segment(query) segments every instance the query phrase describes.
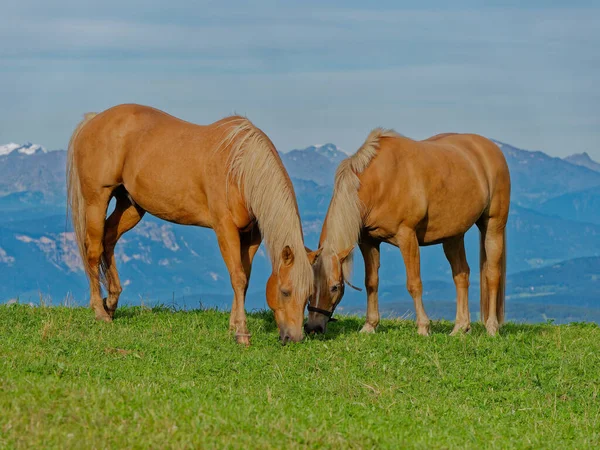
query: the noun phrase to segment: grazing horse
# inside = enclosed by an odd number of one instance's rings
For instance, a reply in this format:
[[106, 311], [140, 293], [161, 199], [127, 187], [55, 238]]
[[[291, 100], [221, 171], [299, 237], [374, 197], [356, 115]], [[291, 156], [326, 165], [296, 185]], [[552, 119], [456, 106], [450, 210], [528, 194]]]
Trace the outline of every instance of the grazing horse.
[[[215, 232], [223, 258], [229, 272], [234, 295], [229, 326], [240, 344], [250, 344], [244, 305], [253, 258], [263, 239], [272, 264], [272, 271], [266, 287], [267, 301], [274, 313], [282, 342], [301, 340], [304, 309], [313, 289], [313, 272], [311, 265], [319, 254], [306, 252], [293, 185], [272, 143], [266, 135], [246, 118], [233, 116], [205, 126], [192, 124], [150, 107], [128, 104], [113, 107], [99, 114], [88, 113], [76, 129], [69, 143], [67, 170], [68, 197], [76, 238], [90, 287], [90, 303], [98, 320], [112, 321], [121, 290], [114, 253], [115, 246], [120, 237], [139, 223], [146, 212], [170, 222], [212, 228]], [[107, 209], [112, 198], [116, 198], [116, 207], [107, 219]], [[109, 293], [105, 300], [101, 295], [101, 280]]]
[[321, 256], [315, 266], [315, 293], [309, 304], [309, 318], [304, 330], [308, 332], [325, 332], [327, 323], [344, 294], [344, 282], [349, 283], [353, 249], [357, 241], [365, 262], [365, 282], [367, 293], [367, 314], [363, 332], [374, 332], [379, 322], [378, 291], [381, 241], [399, 247], [405, 263], [408, 290], [414, 301], [419, 335], [428, 335], [430, 322], [423, 307], [419, 247], [441, 243], [450, 265], [457, 292], [457, 314], [453, 333], [470, 330], [470, 316], [468, 306], [469, 268], [465, 255], [464, 234], [475, 223], [480, 231], [480, 297], [481, 317], [490, 335], [496, 334], [504, 318], [504, 297], [506, 262], [505, 233], [510, 201], [510, 176], [504, 156], [495, 143], [478, 135], [447, 133], [418, 142], [402, 136], [392, 130], [374, 129], [357, 153], [342, 161], [336, 172], [334, 191], [320, 237]]

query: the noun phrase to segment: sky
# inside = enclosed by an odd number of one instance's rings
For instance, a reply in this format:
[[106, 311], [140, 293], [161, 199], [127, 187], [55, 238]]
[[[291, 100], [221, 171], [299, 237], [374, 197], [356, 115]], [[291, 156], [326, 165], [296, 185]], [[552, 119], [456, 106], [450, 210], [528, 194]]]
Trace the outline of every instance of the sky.
[[86, 111], [100, 111], [121, 103], [139, 103], [153, 106], [194, 123], [210, 123], [233, 113], [244, 114], [266, 132], [281, 152], [331, 141], [349, 153], [356, 150], [373, 127], [383, 126], [419, 140], [441, 132], [475, 132], [522, 148], [542, 150], [557, 157], [584, 151], [600, 161], [600, 2], [507, 1], [424, 1], [411, 3], [398, 1], [266, 1], [240, 2], [166, 1], [0, 0], [0, 143], [33, 141], [50, 149], [66, 148], [72, 130]]

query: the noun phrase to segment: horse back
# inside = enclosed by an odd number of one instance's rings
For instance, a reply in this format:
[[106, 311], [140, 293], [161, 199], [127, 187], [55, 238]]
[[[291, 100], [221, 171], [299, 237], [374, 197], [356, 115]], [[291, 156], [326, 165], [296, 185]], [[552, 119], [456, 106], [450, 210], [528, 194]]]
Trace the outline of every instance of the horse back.
[[215, 216], [226, 214], [226, 208], [238, 211], [240, 226], [247, 222], [249, 217], [243, 201], [235, 183], [230, 183], [227, 174], [228, 148], [219, 148], [227, 132], [226, 123], [234, 118], [226, 118], [209, 125], [197, 125], [177, 118], [155, 108], [133, 104], [123, 104], [111, 108], [97, 115], [86, 124], [77, 137], [74, 148], [84, 182], [89, 186], [108, 187], [124, 186], [130, 197], [143, 209], [160, 218], [178, 223], [211, 226], [216, 221]]

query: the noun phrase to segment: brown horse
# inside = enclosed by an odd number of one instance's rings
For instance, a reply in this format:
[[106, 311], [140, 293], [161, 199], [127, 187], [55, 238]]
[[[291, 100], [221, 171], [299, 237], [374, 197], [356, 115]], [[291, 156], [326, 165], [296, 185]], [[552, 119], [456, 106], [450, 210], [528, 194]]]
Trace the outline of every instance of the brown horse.
[[414, 141], [391, 130], [375, 129], [356, 153], [342, 162], [337, 170], [333, 195], [322, 230], [319, 247], [324, 250], [315, 267], [315, 294], [309, 305], [309, 318], [304, 330], [308, 332], [324, 332], [328, 321], [344, 293], [344, 282], [348, 283], [352, 261], [352, 251], [357, 241], [365, 262], [365, 283], [367, 291], [367, 314], [363, 332], [374, 332], [379, 322], [378, 299], [378, 271], [380, 263], [380, 242], [387, 242], [400, 248], [405, 264], [408, 290], [414, 301], [419, 335], [429, 335], [429, 320], [423, 307], [419, 247], [441, 243], [451, 267], [457, 293], [457, 314], [453, 333], [470, 330], [470, 317], [468, 305], [469, 267], [465, 258], [464, 234], [475, 223], [480, 230], [481, 316], [489, 334], [494, 335], [504, 320], [504, 292], [506, 265], [505, 234], [510, 198], [510, 176], [504, 156], [496, 145], [486, 138], [470, 134], [443, 134], [421, 141]]
[[[243, 117], [229, 117], [207, 126], [189, 123], [152, 108], [132, 104], [115, 106], [99, 114], [87, 114], [72, 136], [69, 146], [67, 175], [68, 196], [76, 238], [90, 286], [90, 303], [98, 320], [111, 321], [122, 290], [115, 263], [114, 248], [119, 238], [138, 223], [146, 212], [171, 222], [212, 228], [215, 232], [222, 255], [230, 275], [234, 296], [229, 325], [239, 343], [248, 344], [250, 335], [247, 328], [244, 304], [253, 259], [263, 238], [273, 267], [266, 289], [267, 301], [274, 313], [282, 342], [301, 340], [304, 309], [313, 289], [313, 271], [311, 266], [318, 254], [305, 251], [296, 199], [292, 184], [272, 143], [264, 133]], [[109, 202], [114, 196], [117, 205], [110, 216], [106, 218]], [[101, 295], [101, 280], [109, 294], [105, 300]]]

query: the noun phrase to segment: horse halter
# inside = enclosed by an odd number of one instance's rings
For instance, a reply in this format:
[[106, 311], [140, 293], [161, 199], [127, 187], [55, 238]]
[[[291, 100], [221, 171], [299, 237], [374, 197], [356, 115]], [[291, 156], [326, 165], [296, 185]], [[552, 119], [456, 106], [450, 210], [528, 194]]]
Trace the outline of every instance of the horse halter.
[[[324, 315], [328, 318], [328, 322], [333, 322], [338, 320], [332, 317], [332, 316], [336, 308], [341, 301], [341, 296], [337, 302], [333, 304], [332, 310], [330, 311], [316, 307], [311, 306], [309, 302], [307, 308], [309, 312], [315, 312]], [[342, 284], [345, 284], [358, 291], [362, 291], [362, 289], [355, 286], [345, 279], [342, 274]], [[342, 270], [341, 263], [336, 254], [336, 259], [341, 272]], [[318, 298], [317, 303], [318, 305]]]
[[[311, 306], [309, 302], [307, 308], [309, 312], [315, 312], [324, 315], [328, 318], [328, 322], [334, 322], [338, 320], [332, 317], [336, 308], [341, 301], [341, 296], [337, 302], [333, 304], [332, 310], [330, 311], [316, 307]], [[358, 291], [362, 291], [362, 289], [356, 287], [348, 282], [349, 281], [344, 280], [345, 284]]]
[[337, 321], [337, 319], [332, 317], [333, 314], [339, 302], [338, 302], [333, 305], [333, 307], [331, 311], [311, 306], [309, 302], [307, 308], [309, 312], [315, 312], [323, 315], [327, 317], [328, 318], [328, 322], [333, 322]]
[[[313, 312], [318, 313], [327, 317], [328, 322], [334, 322], [338, 320], [332, 317], [337, 306], [341, 300], [341, 296], [337, 302], [333, 304], [331, 312], [330, 311], [314, 306], [312, 306], [309, 301], [307, 308], [309, 312]], [[341, 264], [339, 260], [337, 260], [337, 255], [335, 256], [341, 271]], [[317, 291], [317, 297], [319, 296], [319, 291]], [[317, 298], [317, 305], [319, 299]]]

